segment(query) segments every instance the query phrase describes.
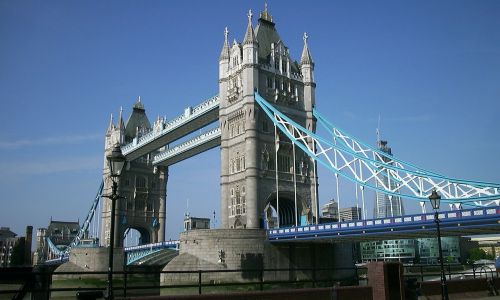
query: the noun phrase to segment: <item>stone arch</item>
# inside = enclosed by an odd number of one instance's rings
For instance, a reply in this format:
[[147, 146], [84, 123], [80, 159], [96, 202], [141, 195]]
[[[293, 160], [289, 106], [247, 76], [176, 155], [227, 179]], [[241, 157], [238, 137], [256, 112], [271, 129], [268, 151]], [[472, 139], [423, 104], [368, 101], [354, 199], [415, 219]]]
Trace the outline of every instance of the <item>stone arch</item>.
[[152, 234], [150, 230], [142, 227], [140, 226], [130, 226], [125, 229], [125, 233], [126, 232], [130, 229], [131, 231], [132, 229], [138, 231], [139, 235], [140, 233], [139, 241], [138, 245], [148, 244], [152, 243]]
[[234, 223], [233, 228], [238, 229], [245, 228], [246, 226], [241, 222], [240, 218], [235, 218], [235, 219]]
[[[279, 193], [279, 227], [284, 227], [295, 226], [295, 215], [297, 214], [298, 218], [298, 222], [300, 226], [300, 217], [301, 211], [303, 211], [301, 198], [297, 196], [297, 208], [295, 209], [294, 193], [292, 192], [280, 191]], [[264, 211], [265, 221], [269, 221], [270, 213], [269, 209], [273, 209], [273, 213], [277, 213], [277, 209], [278, 205], [277, 201], [276, 192], [272, 192], [267, 198], [265, 204]], [[276, 228], [278, 224], [274, 224]]]

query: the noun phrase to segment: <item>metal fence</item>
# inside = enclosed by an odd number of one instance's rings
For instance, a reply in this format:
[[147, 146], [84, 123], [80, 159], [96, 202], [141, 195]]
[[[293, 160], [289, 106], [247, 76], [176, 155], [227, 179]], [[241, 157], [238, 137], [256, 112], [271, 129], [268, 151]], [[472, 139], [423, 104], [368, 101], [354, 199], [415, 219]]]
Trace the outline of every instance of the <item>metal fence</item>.
[[[154, 270], [154, 268], [136, 269], [113, 272], [113, 290], [115, 295], [120, 297], [168, 294], [196, 294], [233, 291], [260, 291], [277, 288], [289, 288], [322, 287], [338, 285], [357, 285], [363, 272], [361, 268], [297, 268], [275, 269], [243, 269], [221, 270], [173, 271]], [[107, 286], [107, 272], [53, 272], [47, 268], [29, 270], [23, 269], [6, 268], [0, 270], [0, 298], [9, 297], [13, 299], [21, 299], [29, 293], [32, 299], [45, 299], [61, 297], [68, 298], [80, 296], [79, 298], [103, 296]], [[161, 279], [162, 276], [167, 277], [167, 283]]]
[[[154, 295], [195, 294], [237, 291], [260, 291], [279, 288], [327, 287], [345, 285], [368, 285], [367, 270], [366, 266], [358, 266], [351, 268], [297, 268], [275, 269], [243, 269], [221, 270], [173, 271], [162, 271], [158, 267], [128, 268], [123, 271], [114, 272], [113, 288], [114, 294], [121, 297]], [[45, 266], [37, 268], [0, 268], [0, 298], [21, 299], [29, 293], [32, 299], [45, 299], [62, 297], [67, 298], [81, 298], [102, 296], [107, 286], [107, 272], [56, 272], [50, 267]], [[484, 277], [489, 278], [498, 277], [497, 270], [487, 265], [470, 265], [448, 264], [445, 267], [447, 279], [475, 278]], [[440, 276], [440, 265], [404, 265], [403, 280], [417, 282], [439, 280]]]

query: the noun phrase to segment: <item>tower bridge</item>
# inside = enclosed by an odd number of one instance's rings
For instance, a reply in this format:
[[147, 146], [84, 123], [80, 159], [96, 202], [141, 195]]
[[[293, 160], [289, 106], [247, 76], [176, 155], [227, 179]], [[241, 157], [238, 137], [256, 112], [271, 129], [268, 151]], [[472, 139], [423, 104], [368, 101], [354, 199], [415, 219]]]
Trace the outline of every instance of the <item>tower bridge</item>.
[[[121, 248], [126, 230], [132, 228], [140, 232], [143, 244], [152, 245], [128, 249], [128, 254], [139, 250], [142, 254], [165, 247], [183, 248], [190, 236], [187, 232], [181, 238], [181, 242], [165, 243], [165, 220], [169, 166], [219, 146], [221, 161], [220, 194], [221, 229], [225, 237], [249, 236], [247, 242], [241, 242], [241, 247], [262, 239], [262, 229], [268, 229], [264, 239], [274, 242], [320, 239], [349, 241], [397, 236], [410, 236], [409, 231], [427, 234], [433, 230], [428, 217], [425, 213], [420, 216], [401, 216], [396, 214], [386, 219], [369, 220], [365, 205], [365, 191], [370, 190], [407, 201], [425, 202], [433, 189], [443, 195], [443, 201], [469, 209], [444, 214], [449, 230], [444, 229], [444, 234], [459, 234], [498, 231], [500, 195], [500, 184], [451, 178], [416, 166], [359, 140], [330, 122], [316, 108], [314, 65], [306, 33], [303, 37], [304, 42], [300, 60], [293, 60], [287, 47], [279, 35], [272, 17], [266, 8], [261, 14], [254, 29], [251, 11], [242, 42], [229, 43], [229, 33], [226, 27], [219, 62], [219, 93], [194, 106], [189, 106], [172, 120], [158, 119], [151, 124], [146, 114], [144, 106], [139, 97], [130, 116], [124, 123], [121, 111], [116, 123], [111, 119], [105, 138], [105, 156], [117, 143], [129, 163], [118, 183], [118, 193], [125, 198], [119, 202], [112, 216], [110, 199], [103, 199], [100, 212], [97, 204], [103, 194], [110, 194], [112, 183], [107, 165], [103, 166], [103, 185], [92, 205], [79, 236], [71, 246], [76, 247], [84, 234], [88, 234], [91, 220], [100, 221], [100, 246], [110, 246], [110, 219], [115, 218], [115, 245]], [[339, 180], [346, 180], [354, 185], [362, 200], [362, 221], [319, 225], [318, 183], [317, 170], [319, 164], [325, 167], [335, 179], [339, 199]], [[330, 135], [325, 137], [317, 134], [317, 126], [323, 126]], [[217, 265], [217, 252], [203, 258]], [[213, 239], [221, 239], [215, 232], [206, 234]], [[195, 136], [191, 136], [197, 130], [206, 130]], [[203, 255], [197, 252], [190, 252], [185, 255]], [[263, 246], [254, 251], [265, 251]]]

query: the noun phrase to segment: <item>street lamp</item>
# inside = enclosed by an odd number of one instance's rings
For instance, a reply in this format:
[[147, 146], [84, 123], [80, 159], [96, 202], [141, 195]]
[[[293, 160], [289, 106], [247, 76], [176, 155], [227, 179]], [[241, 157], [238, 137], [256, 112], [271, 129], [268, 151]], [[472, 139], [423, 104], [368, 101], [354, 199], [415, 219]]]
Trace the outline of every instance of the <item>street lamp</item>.
[[443, 258], [442, 253], [441, 237], [440, 228], [440, 223], [438, 209], [439, 211], [441, 197], [434, 189], [429, 197], [432, 206], [435, 212], [434, 220], [436, 224], [438, 238], [438, 243], [439, 257], [441, 273], [441, 292], [443, 300], [449, 300], [448, 292], [444, 270]]
[[116, 144], [112, 150], [111, 154], [107, 156], [108, 165], [110, 170], [110, 176], [112, 180], [112, 195], [103, 195], [103, 197], [110, 199], [112, 203], [110, 216], [111, 220], [110, 227], [110, 243], [109, 248], [108, 271], [108, 280], [107, 295], [107, 299], [113, 299], [113, 288], [112, 284], [113, 270], [113, 261], [114, 239], [115, 213], [116, 200], [125, 197], [120, 197], [117, 193], [117, 179], [119, 178], [126, 163], [125, 157], [122, 153], [119, 144]]

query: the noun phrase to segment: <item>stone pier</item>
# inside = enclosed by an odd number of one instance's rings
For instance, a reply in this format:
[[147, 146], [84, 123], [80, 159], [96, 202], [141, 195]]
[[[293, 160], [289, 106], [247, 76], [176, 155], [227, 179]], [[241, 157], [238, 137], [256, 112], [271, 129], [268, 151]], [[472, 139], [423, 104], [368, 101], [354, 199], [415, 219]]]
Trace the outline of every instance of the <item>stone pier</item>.
[[[211, 273], [203, 273], [202, 282], [207, 283], [259, 281], [261, 274], [260, 269], [283, 269], [283, 271], [267, 271], [262, 274], [264, 281], [279, 280], [289, 280], [328, 279], [333, 281], [340, 280], [354, 276], [354, 269], [327, 271], [312, 271], [312, 269], [331, 268], [348, 268], [353, 267], [352, 254], [350, 245], [315, 243], [282, 243], [272, 244], [267, 240], [266, 231], [261, 229], [209, 229], [205, 230], [194, 230], [181, 233], [180, 238], [180, 253], [162, 271], [220, 271]], [[161, 284], [198, 283], [198, 273], [166, 273], [161, 275]], [[221, 272], [229, 270], [242, 270], [237, 272]], [[297, 269], [311, 269], [304, 271]]]

